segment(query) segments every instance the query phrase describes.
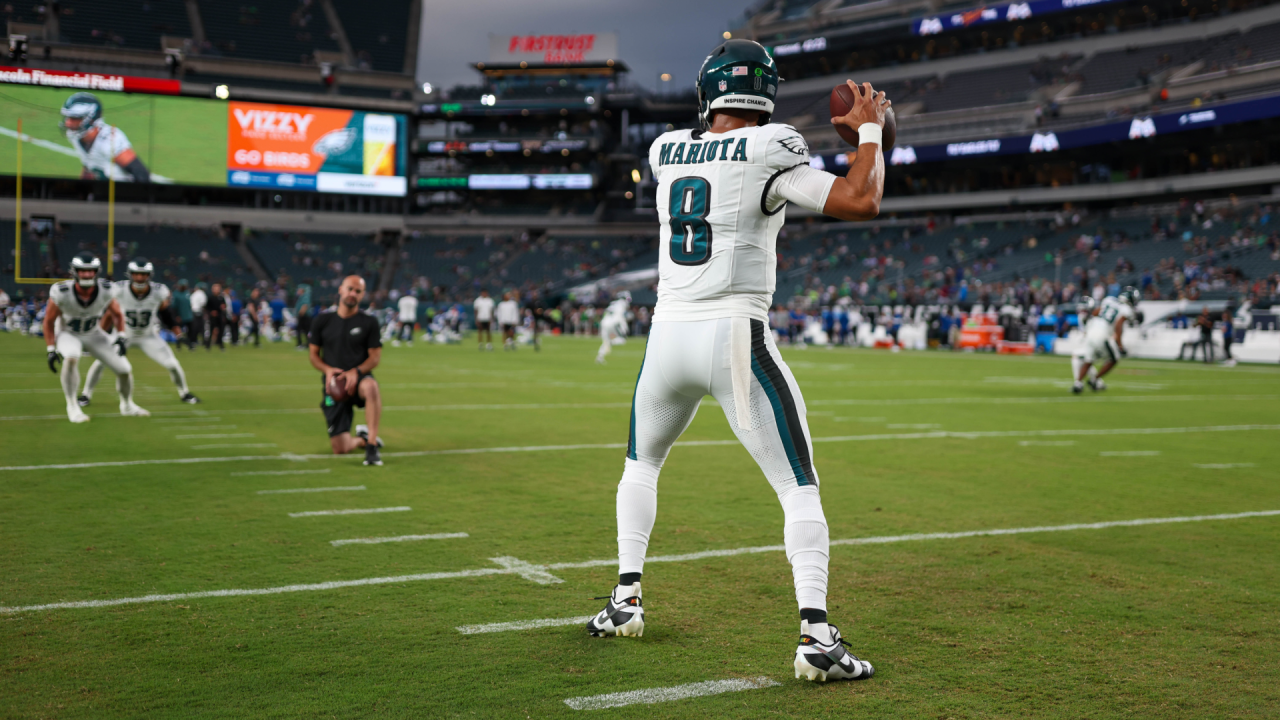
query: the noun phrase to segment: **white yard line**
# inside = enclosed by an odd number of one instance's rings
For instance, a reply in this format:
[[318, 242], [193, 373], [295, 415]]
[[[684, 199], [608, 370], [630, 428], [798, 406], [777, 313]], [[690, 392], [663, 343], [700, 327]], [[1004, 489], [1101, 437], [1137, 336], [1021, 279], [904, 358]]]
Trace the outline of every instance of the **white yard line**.
[[330, 542], [335, 547], [354, 544], [377, 544], [426, 540], [446, 539], [469, 538], [468, 533], [462, 532], [455, 533], [444, 533], [413, 535], [407, 535], [391, 537], [379, 537], [335, 540]]
[[[323, 591], [351, 587], [513, 574], [524, 575], [529, 570], [510, 561], [502, 567], [325, 582], [252, 589], [233, 589], [150, 595], [135, 597], [80, 601], [67, 601], [35, 605], [0, 607], [0, 614], [59, 609], [89, 608], [218, 597], [256, 596], [298, 592]], [[944, 533], [916, 534], [833, 540], [830, 545], [860, 545], [961, 538], [1102, 529], [1162, 524], [1236, 520], [1250, 518], [1280, 516], [1280, 510], [1271, 510], [1224, 514], [1140, 519], [1064, 525], [982, 530]], [[760, 553], [785, 551], [785, 545], [772, 545], [707, 551], [647, 558], [646, 562], [675, 562]], [[580, 562], [556, 563], [536, 567], [544, 571], [615, 566], [617, 559], [599, 559]], [[514, 558], [496, 558], [509, 561]]]
[[640, 704], [651, 704], [705, 696], [779, 686], [780, 682], [762, 676], [760, 677], [700, 682], [670, 687], [646, 689], [567, 699], [563, 702], [574, 710], [590, 710], [612, 708]]
[[[1245, 425], [1148, 428], [1094, 428], [1051, 430], [973, 431], [934, 431], [822, 437], [811, 438], [816, 443], [870, 442], [904, 440], [962, 439], [1074, 436], [1183, 434], [1280, 430], [1280, 425]], [[352, 461], [361, 459], [358, 455], [339, 456], [331, 454], [284, 454], [273, 455], [154, 459], [18, 466], [0, 466], [0, 471], [62, 470], [147, 465], [190, 464], [229, 462], [333, 460], [344, 459]], [[578, 450], [605, 450], [625, 448], [627, 443], [601, 443], [534, 446], [517, 446], [389, 452], [382, 453], [383, 458], [397, 458], [500, 453], [547, 452]], [[735, 439], [676, 442], [677, 447], [735, 446], [740, 443]]]
[[[1081, 397], [1074, 396], [994, 398], [982, 397], [888, 399], [831, 399], [806, 401], [808, 406], [829, 405], [904, 406], [915, 405], [988, 404], [1000, 405], [1007, 404], [1106, 403], [1199, 402], [1207, 399], [1237, 401], [1268, 401], [1280, 399], [1280, 395], [1205, 395], [1126, 396], [1120, 395]], [[557, 403], [384, 406], [384, 412], [426, 412], [480, 410], [607, 409], [630, 407], [630, 402], [609, 403]], [[225, 415], [260, 415], [317, 413], [316, 407], [298, 408], [219, 410]], [[0, 416], [0, 421], [24, 421], [39, 420], [66, 421], [65, 413], [41, 415]], [[118, 413], [91, 413], [93, 418], [114, 418], [121, 417]], [[153, 411], [153, 415], [177, 414], [190, 411]], [[166, 418], [152, 418], [157, 422]]]
[[235, 472], [229, 474], [232, 476], [281, 475], [323, 474], [330, 473], [331, 469], [300, 470], [272, 471], [257, 471]]
[[366, 486], [361, 485], [359, 486], [346, 486], [336, 487], [314, 488], [281, 489], [273, 490], [262, 490], [256, 492], [260, 495], [273, 494], [312, 493], [323, 492], [346, 491], [362, 491], [367, 489]]
[[474, 625], [459, 626], [455, 629], [462, 634], [477, 634], [534, 629], [574, 625], [583, 625], [594, 616], [589, 615], [578, 617], [545, 619]]
[[210, 444], [191, 446], [193, 450], [213, 449], [236, 448], [257, 448], [276, 447], [276, 443], [223, 443], [221, 444]]
[[1254, 463], [1210, 463], [1202, 464], [1198, 463], [1193, 466], [1202, 469], [1223, 469], [1246, 468], [1256, 467]]
[[1069, 440], [1065, 441], [1020, 441], [1019, 445], [1024, 447], [1035, 446], [1060, 447], [1076, 445], [1076, 441]]
[[366, 514], [397, 512], [411, 511], [411, 507], [407, 506], [397, 506], [393, 507], [354, 509], [330, 510], [289, 513], [289, 517], [293, 518], [323, 516]]
[[221, 417], [196, 416], [198, 417], [166, 418], [152, 418], [152, 422], [159, 423], [178, 424], [216, 422], [221, 421]]
[[921, 423], [915, 424], [889, 424], [885, 426], [890, 429], [915, 429], [919, 430], [940, 428], [941, 424]]
[[242, 438], [255, 437], [255, 433], [215, 433], [211, 434], [196, 434], [178, 435], [174, 438], [178, 440], [201, 439], [219, 439]]
[[1161, 451], [1149, 450], [1140, 450], [1136, 451], [1103, 451], [1098, 454], [1103, 457], [1148, 457], [1161, 455]]

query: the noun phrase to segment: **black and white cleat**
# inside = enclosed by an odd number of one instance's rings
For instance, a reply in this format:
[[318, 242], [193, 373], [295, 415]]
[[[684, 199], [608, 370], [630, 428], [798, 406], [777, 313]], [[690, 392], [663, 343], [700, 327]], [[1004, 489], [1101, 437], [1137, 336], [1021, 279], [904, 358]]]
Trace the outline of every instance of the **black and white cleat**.
[[199, 398], [193, 394], [188, 392], [181, 397], [181, 402], [188, 404], [198, 404], [201, 402]]
[[365, 447], [365, 458], [362, 465], [369, 466], [382, 466], [383, 464], [378, 447], [375, 445], [370, 445]]
[[91, 399], [88, 395], [82, 394], [78, 396], [76, 401], [79, 407], [89, 407], [91, 403]]
[[801, 635], [794, 662], [795, 674], [797, 679], [803, 678], [811, 681], [852, 680], [862, 680], [872, 677], [875, 671], [871, 664], [861, 660], [846, 651], [847, 642], [840, 637], [839, 630], [834, 626], [829, 626], [831, 638], [829, 642], [825, 642], [811, 635], [808, 621], [801, 621]]
[[610, 596], [599, 597], [593, 599], [608, 599], [605, 608], [587, 622], [586, 627], [590, 635], [597, 637], [618, 636], [627, 636], [642, 637], [644, 628], [644, 610], [642, 606], [641, 585], [637, 582], [630, 586], [616, 586]]
[[[355, 435], [360, 438], [368, 442], [368, 425], [360, 424], [355, 426]], [[384, 447], [384, 442], [381, 436], [379, 436], [376, 443], [377, 447], [380, 448]]]

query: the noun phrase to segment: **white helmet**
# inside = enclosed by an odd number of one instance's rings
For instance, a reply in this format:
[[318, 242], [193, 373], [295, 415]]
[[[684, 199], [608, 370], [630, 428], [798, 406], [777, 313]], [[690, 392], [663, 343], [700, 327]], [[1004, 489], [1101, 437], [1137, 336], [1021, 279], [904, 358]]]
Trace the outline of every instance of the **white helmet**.
[[622, 290], [615, 295], [616, 299], [624, 300], [628, 303], [630, 303], [632, 298], [628, 290]]
[[[78, 286], [87, 288], [95, 285], [98, 275], [101, 271], [101, 261], [91, 253], [87, 252], [81, 252], [72, 258], [71, 265], [72, 276]], [[80, 277], [79, 272], [84, 270], [90, 270], [94, 271], [94, 276], [89, 278], [84, 278]]]
[[[148, 286], [149, 281], [149, 277], [154, 271], [153, 264], [144, 257], [138, 257], [128, 262], [128, 272], [130, 275], [131, 285], [140, 292]], [[132, 274], [143, 273], [148, 275], [148, 279], [142, 283], [133, 282]]]

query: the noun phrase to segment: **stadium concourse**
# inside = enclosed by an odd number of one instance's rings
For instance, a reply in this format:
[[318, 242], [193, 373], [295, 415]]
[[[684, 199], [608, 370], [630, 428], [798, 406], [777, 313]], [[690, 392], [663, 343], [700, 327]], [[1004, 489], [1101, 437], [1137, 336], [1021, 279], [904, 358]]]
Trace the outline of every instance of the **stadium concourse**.
[[[642, 15], [495, 0], [458, 8], [414, 1], [317, 0], [61, 2], [1, 7], [9, 55], [0, 64], [0, 243], [11, 243], [0, 274], [0, 622], [5, 627], [0, 682], [6, 717], [557, 717], [604, 711], [624, 717], [1270, 717], [1280, 705], [1275, 574], [1262, 558], [1277, 556], [1280, 351], [1280, 0], [781, 0], [690, 6], [659, 0]], [[847, 80], [869, 82], [892, 102], [898, 134], [891, 149], [870, 104], [854, 110], [863, 144], [849, 148], [831, 124], [829, 97]], [[653, 21], [720, 11], [720, 24], [691, 19], [655, 28]], [[502, 18], [479, 31], [450, 17]]]

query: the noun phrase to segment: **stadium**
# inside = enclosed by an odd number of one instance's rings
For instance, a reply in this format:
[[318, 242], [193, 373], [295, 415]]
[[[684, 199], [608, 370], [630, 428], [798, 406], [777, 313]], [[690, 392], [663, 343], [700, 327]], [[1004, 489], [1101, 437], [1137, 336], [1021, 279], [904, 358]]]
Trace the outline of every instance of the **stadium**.
[[264, 0], [249, 4], [188, 0], [3, 4], [8, 57], [0, 61], [0, 239], [9, 248], [0, 277], [0, 637], [0, 707], [5, 717], [839, 717], [1274, 717], [1280, 707], [1280, 581], [1267, 558], [1280, 554], [1280, 415], [1280, 1], [1254, 0], [764, 0], [631, 8], [490, 0], [440, 8], [418, 0]]

